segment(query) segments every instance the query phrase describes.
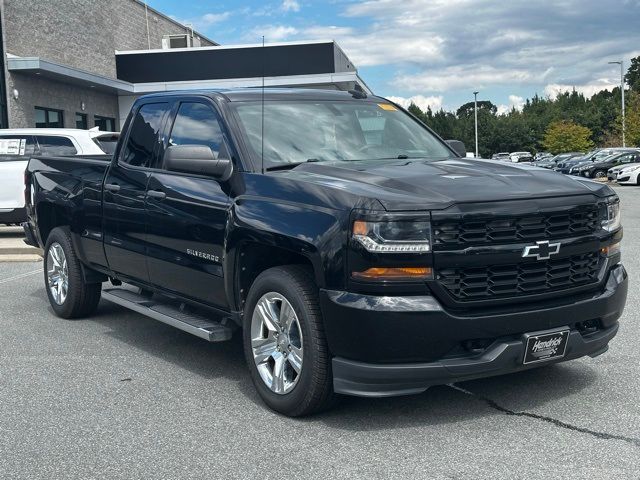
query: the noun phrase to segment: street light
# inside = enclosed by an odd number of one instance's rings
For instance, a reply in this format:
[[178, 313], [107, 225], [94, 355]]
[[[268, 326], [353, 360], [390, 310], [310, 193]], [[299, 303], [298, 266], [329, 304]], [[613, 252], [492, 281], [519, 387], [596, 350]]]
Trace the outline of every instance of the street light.
[[608, 64], [619, 64], [620, 66], [621, 79], [620, 82], [621, 93], [622, 113], [622, 146], [626, 148], [625, 129], [626, 131], [625, 120], [625, 99], [624, 76], [624, 60], [616, 61], [608, 62]]
[[475, 157], [479, 159], [478, 137], [478, 118], [477, 99], [478, 91], [474, 92], [473, 91], [474, 97], [474, 104], [475, 126]]

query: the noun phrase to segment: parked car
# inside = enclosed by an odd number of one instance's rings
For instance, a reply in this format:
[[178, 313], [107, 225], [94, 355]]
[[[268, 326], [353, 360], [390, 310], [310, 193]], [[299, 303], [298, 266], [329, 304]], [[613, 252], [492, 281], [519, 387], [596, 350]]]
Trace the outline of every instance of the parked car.
[[617, 148], [601, 148], [593, 150], [582, 157], [577, 157], [568, 161], [563, 163], [562, 168], [557, 169], [562, 173], [576, 175], [580, 175], [578, 167], [582, 167], [586, 164], [602, 161], [608, 157], [618, 155], [618, 154], [630, 151], [635, 151], [635, 149], [629, 148], [615, 147]]
[[507, 152], [503, 152], [499, 153], [496, 153], [492, 155], [491, 159], [494, 160], [510, 160], [510, 154]]
[[640, 164], [640, 163], [635, 162], [637, 163], [627, 164], [623, 164], [610, 168], [607, 172], [607, 177], [608, 181], [616, 181], [618, 176], [618, 174], [621, 170], [629, 168], [633, 166], [633, 165]]
[[572, 166], [571, 162], [573, 161], [573, 164], [577, 163], [577, 159], [582, 160], [584, 156], [584, 152], [570, 152], [566, 153], [557, 155], [554, 159], [556, 163], [554, 170], [563, 173], [568, 173], [570, 166]]
[[534, 157], [534, 161], [541, 161], [550, 158], [554, 157], [554, 155], [552, 153], [548, 152], [537, 152]]
[[640, 150], [635, 150], [609, 156], [599, 161], [586, 163], [580, 167], [577, 173], [582, 176], [590, 178], [607, 178], [607, 171], [611, 168], [620, 165], [624, 165], [634, 163], [640, 161]]
[[559, 155], [555, 155], [557, 156], [552, 156], [544, 158], [540, 160], [536, 161], [533, 162], [533, 165], [537, 166], [542, 168], [551, 169], [555, 168], [559, 159], [559, 157], [566, 158]]
[[529, 157], [533, 158], [530, 152], [522, 151], [520, 152], [513, 152], [509, 154], [509, 157], [512, 162], [517, 163], [519, 162], [521, 157]]
[[616, 180], [618, 184], [623, 185], [640, 185], [640, 163], [630, 165], [626, 166], [618, 172], [617, 178]]
[[530, 155], [526, 155], [522, 154], [516, 157], [516, 160], [513, 161], [516, 163], [532, 163], [533, 161], [533, 156], [529, 154]]
[[620, 257], [621, 228], [619, 199], [609, 186], [508, 163], [465, 160], [417, 119], [383, 98], [335, 91], [247, 89], [218, 92], [168, 92], [137, 98], [126, 122], [116, 155], [108, 162], [82, 157], [33, 157], [25, 174], [29, 220], [24, 229], [29, 243], [44, 248], [44, 285], [52, 310], [63, 319], [92, 315], [102, 298], [215, 343], [228, 340], [241, 328], [247, 365], [258, 395], [274, 410], [292, 416], [310, 414], [330, 405], [335, 393], [371, 397], [421, 393], [431, 386], [520, 371], [545, 364], [603, 354], [616, 333], [626, 299], [628, 279]]
[[36, 155], [54, 156], [67, 155], [103, 155], [107, 152], [113, 153], [112, 145], [116, 142], [119, 134], [111, 132], [101, 132], [95, 129], [91, 130], [61, 129], [32, 129], [0, 129], [0, 224], [17, 224], [26, 220], [24, 193], [24, 173], [29, 157]]

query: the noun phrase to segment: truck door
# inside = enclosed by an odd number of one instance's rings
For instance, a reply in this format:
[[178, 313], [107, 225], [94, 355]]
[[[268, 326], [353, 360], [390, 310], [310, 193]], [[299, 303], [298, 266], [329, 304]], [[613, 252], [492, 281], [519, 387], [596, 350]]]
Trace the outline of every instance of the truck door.
[[[229, 198], [225, 188], [225, 183], [206, 176], [166, 171], [161, 161], [159, 167], [152, 172], [149, 180], [146, 206], [147, 210], [148, 266], [151, 284], [214, 306], [223, 308], [228, 307], [224, 290], [222, 259]], [[230, 158], [224, 139], [222, 122], [213, 106], [204, 100], [195, 99], [180, 102], [169, 136], [168, 145], [204, 145], [210, 147], [216, 158]]]
[[118, 155], [112, 162], [105, 177], [103, 200], [103, 232], [105, 253], [110, 269], [119, 274], [138, 281], [149, 282], [146, 258], [146, 222], [145, 199], [150, 173], [150, 167], [154, 165], [163, 148], [162, 134], [171, 106], [169, 102], [151, 102], [139, 105], [131, 118], [128, 134]]

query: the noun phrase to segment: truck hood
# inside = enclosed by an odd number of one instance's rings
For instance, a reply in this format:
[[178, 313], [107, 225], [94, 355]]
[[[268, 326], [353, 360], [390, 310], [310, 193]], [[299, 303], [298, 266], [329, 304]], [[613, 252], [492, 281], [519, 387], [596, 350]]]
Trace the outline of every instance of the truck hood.
[[296, 179], [340, 189], [360, 196], [378, 200], [387, 211], [444, 209], [454, 204], [580, 195], [590, 194], [602, 197], [615, 194], [605, 185], [577, 177], [569, 177], [553, 171], [528, 165], [486, 160], [445, 159], [441, 160], [399, 160], [382, 164], [378, 161], [338, 162], [323, 162], [303, 164], [287, 173]]

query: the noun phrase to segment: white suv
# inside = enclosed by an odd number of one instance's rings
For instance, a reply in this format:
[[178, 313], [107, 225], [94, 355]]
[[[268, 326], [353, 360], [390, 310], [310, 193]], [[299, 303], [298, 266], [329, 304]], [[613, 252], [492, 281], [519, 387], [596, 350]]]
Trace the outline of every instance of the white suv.
[[30, 156], [104, 155], [113, 153], [119, 134], [114, 132], [102, 132], [96, 129], [89, 130], [69, 129], [0, 129], [0, 224], [15, 224], [26, 220], [24, 192], [24, 172]]

